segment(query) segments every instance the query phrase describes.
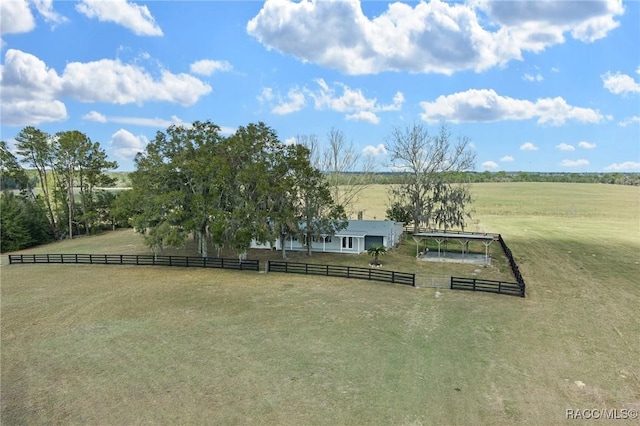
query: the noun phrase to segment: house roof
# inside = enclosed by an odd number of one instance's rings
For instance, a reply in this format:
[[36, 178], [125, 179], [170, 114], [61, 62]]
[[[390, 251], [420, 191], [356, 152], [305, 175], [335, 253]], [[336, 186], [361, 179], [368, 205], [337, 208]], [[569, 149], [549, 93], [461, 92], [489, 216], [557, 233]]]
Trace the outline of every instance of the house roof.
[[337, 232], [335, 236], [342, 236], [363, 237], [367, 235], [374, 236], [386, 236], [390, 234], [393, 228], [397, 223], [393, 221], [369, 220], [349, 220], [347, 228]]

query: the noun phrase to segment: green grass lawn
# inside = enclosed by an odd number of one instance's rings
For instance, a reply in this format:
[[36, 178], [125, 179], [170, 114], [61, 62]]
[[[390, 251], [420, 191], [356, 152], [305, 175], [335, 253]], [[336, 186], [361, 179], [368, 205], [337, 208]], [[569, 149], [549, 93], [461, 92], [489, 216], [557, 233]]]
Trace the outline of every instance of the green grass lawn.
[[[96, 265], [7, 265], [5, 257], [0, 268], [1, 376], [2, 424], [285, 424], [544, 425], [577, 423], [565, 418], [567, 409], [640, 409], [640, 190], [632, 187], [570, 184], [513, 183], [473, 185], [478, 222], [470, 229], [501, 233], [514, 253], [527, 284], [527, 298], [309, 276], [179, 268]], [[35, 248], [24, 252], [149, 253], [138, 236], [127, 230]], [[429, 274], [446, 274], [450, 271], [415, 261], [410, 245], [382, 258], [385, 268], [405, 271], [413, 268], [426, 279]], [[366, 256], [325, 257], [314, 254], [313, 261], [324, 263], [344, 262], [362, 267], [371, 260]], [[373, 212], [386, 197], [384, 187], [372, 187], [360, 203]], [[486, 277], [506, 274], [498, 264], [479, 273]], [[619, 420], [615, 424], [637, 424], [637, 420]], [[188, 246], [172, 254], [190, 254]], [[298, 253], [292, 260], [307, 260]], [[460, 266], [461, 275], [471, 272]]]

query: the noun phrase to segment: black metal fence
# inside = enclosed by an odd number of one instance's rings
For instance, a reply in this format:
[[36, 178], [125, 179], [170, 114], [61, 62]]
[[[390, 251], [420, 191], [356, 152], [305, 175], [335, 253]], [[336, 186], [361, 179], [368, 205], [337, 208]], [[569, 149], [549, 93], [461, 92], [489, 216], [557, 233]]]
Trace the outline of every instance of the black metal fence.
[[487, 292], [517, 296], [521, 297], [525, 297], [525, 287], [520, 285], [517, 283], [471, 278], [452, 277], [450, 283], [450, 288], [457, 290], [465, 290]]
[[132, 255], [112, 254], [20, 254], [18, 255], [9, 255], [9, 264], [18, 264], [49, 263], [74, 264], [109, 264], [132, 265], [146, 265], [211, 268], [259, 271], [259, 260], [242, 260], [231, 258], [196, 257], [176, 256]]
[[320, 275], [336, 277], [361, 279], [381, 281], [390, 283], [407, 285], [415, 287], [415, 274], [392, 271], [382, 270], [374, 268], [366, 268], [336, 265], [326, 265], [288, 262], [268, 261], [266, 269], [270, 272], [276, 272], [305, 274]]
[[498, 240], [509, 262], [510, 267], [517, 282], [522, 288], [523, 296], [524, 296], [525, 283], [510, 249], [506, 244], [501, 235], [498, 235]]

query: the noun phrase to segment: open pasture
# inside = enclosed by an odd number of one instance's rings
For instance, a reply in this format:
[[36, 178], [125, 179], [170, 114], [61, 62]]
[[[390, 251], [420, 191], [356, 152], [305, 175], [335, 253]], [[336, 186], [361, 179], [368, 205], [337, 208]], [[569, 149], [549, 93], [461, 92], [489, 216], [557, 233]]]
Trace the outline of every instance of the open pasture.
[[[74, 265], [10, 265], [3, 259], [1, 272], [1, 374], [2, 424], [404, 424], [519, 424], [536, 425], [576, 423], [566, 419], [566, 410], [607, 409], [629, 414], [640, 408], [640, 281], [640, 192], [639, 188], [603, 185], [520, 183], [473, 185], [477, 221], [468, 229], [501, 233], [515, 256], [527, 285], [527, 299], [432, 288], [416, 288], [365, 281], [283, 274], [134, 266]], [[127, 230], [32, 249], [24, 252], [148, 253], [140, 237]], [[360, 201], [366, 218], [384, 218], [385, 189], [374, 185]], [[406, 258], [387, 256], [381, 261], [397, 271], [417, 266], [408, 249]], [[637, 419], [620, 419], [616, 424], [637, 424]], [[366, 256], [349, 256], [355, 262], [367, 262]]]

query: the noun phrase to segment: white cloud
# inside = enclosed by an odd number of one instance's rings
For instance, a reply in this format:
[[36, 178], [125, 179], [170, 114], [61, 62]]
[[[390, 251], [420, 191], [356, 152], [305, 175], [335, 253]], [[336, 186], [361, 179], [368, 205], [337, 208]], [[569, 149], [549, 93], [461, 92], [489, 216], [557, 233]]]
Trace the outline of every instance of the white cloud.
[[539, 82], [543, 80], [544, 79], [542, 75], [540, 74], [532, 75], [527, 73], [523, 75], [522, 79], [526, 81], [533, 82]]
[[450, 74], [462, 70], [482, 71], [522, 57], [524, 52], [539, 52], [552, 45], [564, 42], [565, 32], [580, 41], [588, 42], [601, 38], [618, 25], [614, 18], [625, 11], [618, 0], [610, 0], [603, 2], [553, 2], [549, 1], [513, 2], [487, 2], [482, 0], [464, 3], [435, 0], [410, 4], [398, 2], [390, 3], [382, 13], [372, 18], [365, 16], [359, 0], [339, 1], [309, 1], [267, 0], [260, 11], [246, 26], [247, 32], [268, 48], [297, 57], [304, 62], [310, 62], [333, 68], [349, 74], [365, 74], [395, 71]]
[[512, 162], [514, 161], [514, 157], [510, 156], [505, 156], [499, 159], [501, 160], [499, 161], [504, 162]]
[[571, 160], [566, 159], [561, 161], [560, 165], [564, 167], [580, 167], [589, 165], [589, 161], [585, 159]]
[[277, 103], [271, 108], [272, 113], [283, 115], [300, 110], [307, 104], [307, 98], [312, 98], [314, 110], [329, 110], [345, 114], [346, 120], [363, 121], [375, 124], [380, 123], [379, 112], [400, 111], [405, 100], [404, 96], [400, 91], [395, 94], [391, 103], [387, 104], [380, 104], [376, 98], [369, 98], [359, 89], [353, 89], [343, 83], [335, 83], [331, 85], [322, 79], [315, 80], [316, 86], [312, 88], [305, 87], [301, 88], [296, 87], [290, 88], [285, 99], [271, 88], [263, 88], [257, 99], [262, 103], [270, 104]]
[[539, 149], [534, 144], [530, 142], [526, 142], [520, 146], [520, 150], [529, 151], [536, 151]]
[[[104, 123], [115, 123], [146, 127], [150, 127], [158, 129], [165, 129], [172, 125], [182, 126], [189, 128], [191, 127], [191, 123], [187, 123], [178, 117], [174, 115], [167, 119], [157, 117], [153, 118], [141, 117], [107, 116], [95, 111], [92, 111], [82, 117], [82, 118], [86, 120]], [[237, 129], [232, 127], [224, 126], [220, 126], [220, 133], [225, 134], [233, 134]]]
[[[60, 98], [67, 97], [84, 102], [103, 102], [119, 104], [135, 103], [140, 104], [146, 101], [165, 101], [187, 106], [192, 105], [212, 90], [210, 86], [189, 74], [174, 74], [164, 69], [160, 70], [160, 78], [156, 79], [148, 72], [140, 67], [123, 63], [118, 60], [103, 60], [85, 63], [73, 62], [66, 65], [64, 72], [60, 75], [35, 56], [15, 49], [9, 49], [5, 55], [5, 64], [0, 67], [0, 86], [2, 93], [0, 100], [2, 108], [2, 123], [9, 125], [35, 125], [43, 122], [58, 121], [66, 118], [66, 109]], [[33, 110], [33, 119], [28, 118]]]
[[370, 111], [361, 111], [356, 113], [348, 114], [344, 117], [348, 120], [353, 121], [362, 121], [367, 122], [373, 124], [379, 124], [380, 118], [374, 113]]
[[618, 125], [622, 126], [620, 127], [625, 127], [631, 124], [636, 123], [640, 123], [640, 116], [633, 116], [629, 118], [619, 122]]
[[102, 59], [98, 61], [85, 63], [73, 62], [67, 64], [63, 73], [64, 85], [63, 94], [85, 102], [108, 102], [118, 104], [136, 103], [141, 104], [145, 101], [166, 101], [188, 106], [195, 104], [200, 97], [212, 91], [211, 87], [197, 78], [185, 73], [174, 74], [164, 69], [160, 71], [160, 78], [156, 79], [149, 73], [142, 68], [135, 65], [125, 64], [117, 60]]
[[627, 162], [619, 163], [614, 163], [606, 167], [605, 166], [605, 170], [618, 171], [639, 171], [640, 169], [640, 162], [630, 161], [625, 161]]
[[262, 89], [261, 93], [257, 97], [257, 98], [260, 102], [261, 103], [265, 103], [270, 101], [274, 99], [274, 95], [273, 90], [272, 88], [267, 87]]
[[481, 164], [481, 167], [486, 170], [490, 170], [497, 169], [499, 166], [496, 162], [492, 161], [486, 161]]
[[272, 108], [271, 112], [278, 115], [285, 115], [301, 110], [305, 106], [306, 102], [305, 96], [303, 92], [297, 88], [291, 88], [287, 94], [286, 100], [281, 99], [279, 104]]
[[108, 121], [107, 120], [106, 116], [96, 111], [91, 111], [82, 117], [84, 120], [98, 122], [102, 123], [106, 123]]
[[562, 151], [575, 151], [575, 147], [572, 145], [564, 143], [559, 143], [561, 144], [556, 145], [556, 148]]
[[61, 102], [56, 100], [10, 100], [2, 99], [2, 124], [10, 126], [39, 125], [38, 124], [49, 122], [65, 121], [68, 117], [65, 105]]
[[76, 10], [90, 18], [96, 18], [102, 22], [112, 22], [122, 26], [132, 31], [137, 35], [150, 36], [162, 36], [163, 33], [161, 29], [156, 23], [147, 6], [138, 5], [134, 3], [130, 3], [125, 0], [83, 0], [76, 5]]
[[620, 94], [625, 95], [631, 93], [640, 93], [640, 83], [636, 82], [631, 76], [617, 72], [616, 74], [611, 74], [609, 71], [601, 76], [604, 86], [604, 88], [615, 94]]
[[284, 144], [287, 145], [295, 145], [297, 142], [297, 138], [295, 137], [290, 137], [286, 139], [285, 138]]
[[206, 60], [198, 60], [200, 61], [193, 62], [190, 66], [190, 71], [193, 73], [208, 76], [210, 76], [216, 72], [219, 71], [225, 72], [230, 71], [234, 68], [232, 66], [228, 61]]
[[370, 145], [369, 145], [364, 148], [363, 147], [362, 153], [365, 155], [375, 157], [387, 155], [387, 151], [385, 146], [381, 143], [376, 146]]
[[126, 160], [130, 160], [134, 158], [136, 154], [143, 152], [150, 140], [146, 136], [142, 135], [135, 136], [129, 131], [124, 129], [120, 129], [112, 135], [110, 145], [112, 148], [114, 153], [119, 159]]
[[578, 143], [578, 146], [583, 149], [594, 149], [597, 145], [594, 143], [589, 142], [585, 141], [582, 141]]
[[375, 124], [379, 123], [380, 120], [376, 113], [380, 112], [397, 111], [401, 110], [404, 100], [404, 96], [401, 92], [397, 92], [394, 96], [391, 104], [379, 104], [377, 98], [367, 98], [360, 89], [353, 89], [346, 85], [341, 83], [335, 83], [333, 87], [331, 86], [322, 79], [317, 79], [316, 82], [319, 87], [318, 89], [309, 91], [309, 95], [314, 99], [314, 106], [316, 110], [330, 110], [343, 113], [348, 120], [355, 120], [366, 121]]
[[601, 122], [605, 118], [597, 110], [572, 106], [568, 104], [562, 97], [538, 99], [534, 102], [528, 100], [516, 99], [499, 95], [492, 89], [471, 89], [464, 92], [460, 92], [449, 95], [442, 95], [432, 102], [420, 102], [423, 112], [420, 118], [430, 123], [436, 123], [444, 120], [455, 123], [470, 122], [492, 122], [510, 120], [523, 120], [538, 117], [537, 124], [562, 125], [568, 120], [575, 120], [580, 122], [595, 123]]
[[5, 55], [5, 64], [0, 67], [0, 87], [2, 91], [0, 102], [2, 109], [2, 124], [13, 126], [28, 125], [36, 125], [47, 122], [63, 121], [68, 117], [65, 105], [60, 101], [55, 99], [56, 94], [61, 90], [63, 81], [53, 69], [48, 68], [44, 62], [32, 55], [10, 48]]
[[69, 20], [65, 17], [61, 15], [53, 10], [53, 0], [31, 0], [40, 14], [43, 16], [46, 21], [51, 23], [54, 26], [60, 24], [67, 23]]
[[0, 2], [0, 34], [19, 33], [29, 32], [35, 28], [35, 20], [32, 14], [27, 1], [25, 0], [9, 0]]

